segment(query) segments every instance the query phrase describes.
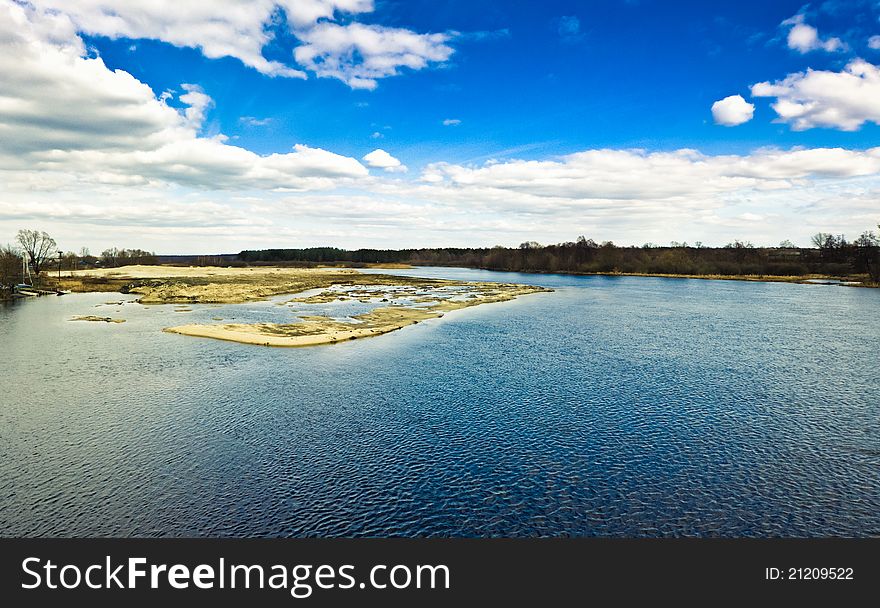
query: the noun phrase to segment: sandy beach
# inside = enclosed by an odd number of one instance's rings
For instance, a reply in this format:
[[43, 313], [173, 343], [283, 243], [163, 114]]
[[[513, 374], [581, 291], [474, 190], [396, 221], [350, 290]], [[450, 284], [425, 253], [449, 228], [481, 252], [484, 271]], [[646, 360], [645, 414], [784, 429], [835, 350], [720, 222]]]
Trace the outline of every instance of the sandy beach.
[[204, 337], [257, 345], [284, 347], [295, 347], [319, 345], [381, 335], [427, 319], [442, 316], [439, 312], [410, 308], [396, 307], [376, 309], [370, 313], [352, 318], [357, 323], [346, 323], [319, 316], [301, 317], [302, 322], [289, 324], [193, 324], [167, 328], [166, 332], [199, 337]]
[[143, 304], [238, 304], [286, 294], [294, 295], [321, 289], [318, 293], [291, 298], [291, 302], [303, 304], [324, 304], [336, 301], [352, 301], [378, 305], [373, 310], [342, 320], [318, 315], [298, 316], [291, 314], [291, 323], [240, 323], [186, 324], [165, 328], [166, 332], [256, 345], [286, 347], [313, 346], [382, 335], [463, 308], [512, 300], [517, 297], [551, 290], [535, 286], [481, 282], [468, 282], [362, 273], [352, 269], [326, 268], [303, 269], [270, 267], [240, 268], [146, 266], [129, 266], [120, 268], [73, 272], [59, 280], [59, 287], [73, 291], [116, 291], [139, 295], [138, 301]]
[[[460, 287], [467, 293], [449, 299], [448, 294], [418, 297], [416, 306], [395, 306], [381, 307], [351, 318], [351, 323], [320, 316], [300, 316], [301, 322], [289, 324], [192, 324], [166, 328], [166, 332], [267, 346], [290, 347], [311, 346], [382, 335], [425, 320], [443, 317], [448, 312], [468, 307], [511, 300], [518, 296], [550, 290], [521, 285], [448, 282], [439, 288]], [[399, 295], [396, 290], [377, 290], [372, 293], [372, 297], [383, 301]], [[321, 302], [339, 298], [332, 292], [323, 292], [316, 296], [301, 299]]]
[[76, 292], [108, 291], [138, 294], [143, 304], [188, 303], [239, 303], [258, 300], [277, 295], [300, 292], [355, 280], [366, 281], [370, 279], [357, 278], [367, 276], [350, 269], [330, 268], [308, 268], [251, 267], [241, 268], [218, 267], [134, 266], [116, 268], [98, 269], [65, 273], [56, 283], [59, 289]]

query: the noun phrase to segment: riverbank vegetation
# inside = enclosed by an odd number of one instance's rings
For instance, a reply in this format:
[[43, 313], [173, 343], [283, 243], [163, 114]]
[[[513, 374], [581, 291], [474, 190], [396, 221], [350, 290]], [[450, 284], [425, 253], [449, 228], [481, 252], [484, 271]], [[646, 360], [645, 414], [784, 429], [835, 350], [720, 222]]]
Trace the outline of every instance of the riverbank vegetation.
[[[574, 241], [545, 246], [533, 241], [524, 242], [519, 247], [465, 248], [425, 248], [392, 250], [368, 249], [348, 250], [332, 247], [289, 249], [246, 250], [239, 253], [208, 256], [158, 256], [142, 249], [111, 248], [94, 257], [85, 247], [78, 253], [59, 251], [55, 242], [48, 234], [34, 230], [21, 230], [17, 237], [17, 245], [0, 247], [0, 299], [11, 297], [14, 284], [23, 283], [74, 291], [119, 291], [129, 284], [123, 276], [84, 274], [73, 280], [60, 278], [61, 272], [70, 275], [71, 271], [153, 265], [245, 267], [276, 266], [294, 267], [339, 266], [366, 267], [370, 266], [401, 267], [425, 265], [454, 266], [516, 272], [551, 272], [581, 274], [608, 274], [776, 281], [799, 281], [817, 279], [835, 279], [870, 286], [880, 286], [880, 236], [869, 230], [850, 242], [844, 235], [818, 233], [811, 238], [812, 248], [796, 247], [786, 240], [775, 247], [757, 247], [748, 242], [736, 240], [723, 247], [708, 247], [699, 242], [693, 244], [673, 242], [668, 245], [619, 246], [609, 241], [600, 242], [581, 236]], [[59, 277], [51, 276], [56, 269]]]
[[7, 245], [5, 246], [0, 246], [0, 299], [4, 299], [10, 297], [13, 285], [17, 282], [21, 274], [22, 266], [21, 254], [13, 246]]
[[[157, 256], [152, 252], [139, 249], [111, 248], [102, 252], [100, 256], [92, 256], [88, 248], [82, 248], [79, 253], [65, 252], [58, 248], [56, 241], [47, 232], [27, 229], [18, 231], [15, 245], [0, 246], [0, 301], [12, 298], [15, 292], [15, 286], [23, 284], [37, 288], [59, 289], [60, 274], [78, 270], [100, 268], [112, 268], [130, 265], [150, 265], [159, 263]], [[77, 282], [78, 291], [118, 291], [121, 284], [101, 278], [95, 278], [94, 285], [84, 285], [90, 281], [85, 278]], [[59, 276], [51, 276], [55, 270]]]
[[701, 244], [673, 243], [663, 246], [648, 243], [640, 247], [622, 247], [608, 241], [600, 243], [582, 236], [575, 241], [545, 246], [527, 241], [516, 248], [444, 248], [387, 250], [363, 249], [351, 251], [327, 247], [304, 249], [275, 249], [240, 252], [238, 259], [251, 264], [317, 263], [332, 264], [398, 263], [417, 265], [455, 266], [517, 272], [553, 272], [587, 274], [621, 274], [723, 278], [798, 280], [819, 277], [856, 280], [870, 284], [880, 284], [880, 238], [873, 232], [865, 232], [857, 240], [849, 241], [843, 236], [820, 233], [813, 237], [814, 248], [798, 248], [785, 241], [777, 247], [756, 247], [749, 242], [734, 241], [724, 247], [712, 248]]

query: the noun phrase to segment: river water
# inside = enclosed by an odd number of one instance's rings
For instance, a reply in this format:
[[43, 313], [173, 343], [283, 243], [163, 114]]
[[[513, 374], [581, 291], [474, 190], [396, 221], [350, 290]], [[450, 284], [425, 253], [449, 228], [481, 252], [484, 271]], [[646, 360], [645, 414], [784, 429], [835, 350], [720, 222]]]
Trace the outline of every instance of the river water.
[[[880, 534], [880, 290], [832, 286], [669, 279], [516, 274], [421, 267], [395, 274], [539, 284], [556, 291], [459, 311], [379, 337], [314, 348], [274, 349], [162, 333], [160, 328], [221, 318], [238, 321], [290, 321], [291, 310], [272, 301], [231, 306], [143, 306], [120, 294], [87, 294], [37, 298], [0, 309], [0, 536], [867, 536]], [[72, 316], [89, 314], [126, 319], [124, 324], [69, 321]], [[328, 304], [325, 311], [343, 317], [351, 304]]]

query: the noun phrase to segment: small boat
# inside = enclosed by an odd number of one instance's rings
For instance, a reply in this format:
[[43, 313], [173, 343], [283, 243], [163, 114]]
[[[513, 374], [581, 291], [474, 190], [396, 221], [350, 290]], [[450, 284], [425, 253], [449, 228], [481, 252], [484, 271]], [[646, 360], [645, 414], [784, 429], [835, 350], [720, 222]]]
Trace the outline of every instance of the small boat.
[[19, 294], [18, 295], [26, 297], [32, 297], [46, 295], [63, 295], [71, 292], [68, 291], [42, 289], [26, 284], [19, 284], [14, 287], [13, 295]]

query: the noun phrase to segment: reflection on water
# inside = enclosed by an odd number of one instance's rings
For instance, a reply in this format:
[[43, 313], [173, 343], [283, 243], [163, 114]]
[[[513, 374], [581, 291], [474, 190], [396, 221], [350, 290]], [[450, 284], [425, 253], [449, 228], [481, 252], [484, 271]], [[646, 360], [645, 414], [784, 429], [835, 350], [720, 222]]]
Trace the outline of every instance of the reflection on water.
[[[162, 333], [161, 327], [218, 320], [288, 322], [293, 312], [275, 301], [229, 306], [143, 306], [115, 293], [40, 298], [0, 308], [0, 535], [199, 536], [526, 535], [703, 535], [756, 536], [875, 535], [880, 533], [880, 382], [876, 346], [880, 337], [880, 290], [785, 284], [516, 274], [454, 269], [417, 269], [396, 274], [521, 282], [551, 286], [557, 291], [464, 310], [380, 337], [308, 349], [271, 349]], [[124, 318], [125, 324], [69, 322], [74, 314]], [[324, 313], [344, 316], [359, 303], [324, 304]]]

